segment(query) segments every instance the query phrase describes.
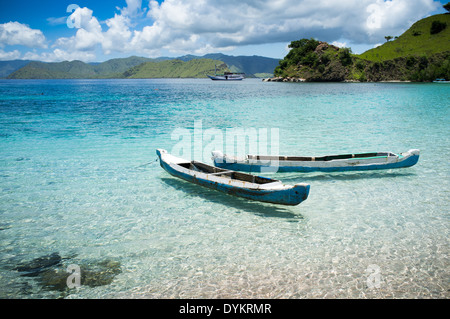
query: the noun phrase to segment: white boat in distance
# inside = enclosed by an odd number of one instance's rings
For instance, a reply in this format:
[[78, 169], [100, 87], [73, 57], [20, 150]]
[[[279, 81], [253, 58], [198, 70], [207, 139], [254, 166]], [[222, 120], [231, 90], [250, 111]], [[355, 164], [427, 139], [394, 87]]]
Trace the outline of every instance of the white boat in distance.
[[224, 75], [206, 75], [212, 80], [243, 80], [244, 78], [243, 74], [239, 73], [237, 73], [225, 72]]
[[450, 83], [450, 81], [447, 80], [442, 78], [437, 78], [439, 79], [436, 79], [432, 82], [435, 83]]
[[227, 81], [234, 80], [243, 80], [244, 78], [244, 73], [238, 73], [228, 72], [224, 72], [224, 74], [217, 74], [217, 70], [215, 65], [215, 74], [213, 75], [206, 75], [212, 80], [229, 80]]

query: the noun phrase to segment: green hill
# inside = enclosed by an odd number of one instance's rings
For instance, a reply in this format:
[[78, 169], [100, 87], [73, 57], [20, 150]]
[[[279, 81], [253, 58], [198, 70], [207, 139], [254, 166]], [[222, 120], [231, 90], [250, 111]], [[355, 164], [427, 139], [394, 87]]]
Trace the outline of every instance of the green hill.
[[217, 66], [217, 73], [222, 73], [229, 70], [224, 62], [210, 59], [194, 59], [186, 62], [176, 59], [174, 60], [166, 60], [158, 62], [149, 62], [143, 63], [128, 70], [120, 76], [124, 78], [205, 78], [207, 74], [214, 74], [215, 66]]
[[[450, 51], [450, 14], [440, 14], [425, 18], [416, 22], [406, 31], [395, 40], [386, 42], [382, 45], [367, 51], [359, 55], [360, 58], [372, 61], [384, 61], [407, 56], [430, 56], [434, 54]], [[444, 29], [436, 33], [431, 33], [433, 23], [436, 25], [442, 24], [447, 26]]]
[[360, 55], [353, 55], [350, 48], [339, 48], [324, 42], [313, 39], [303, 39], [291, 42], [289, 46], [291, 50], [275, 69], [276, 81], [295, 81], [300, 78], [307, 81], [430, 81], [436, 78], [443, 78], [450, 79], [450, 14], [440, 14], [420, 20], [399, 37], [380, 46], [370, 50]]
[[36, 61], [33, 61], [8, 76], [9, 79], [56, 79], [79, 78], [95, 77], [95, 72], [92, 66], [80, 61], [72, 61], [70, 62], [66, 61], [58, 63], [48, 63]]
[[147, 61], [151, 61], [153, 59], [131, 56], [133, 57], [126, 58], [112, 59], [102, 63], [96, 64], [88, 64], [81, 61], [68, 61], [52, 63], [48, 63], [36, 61], [31, 62], [7, 76], [10, 79], [67, 79], [90, 78], [109, 78], [116, 77], [120, 74], [133, 67]]

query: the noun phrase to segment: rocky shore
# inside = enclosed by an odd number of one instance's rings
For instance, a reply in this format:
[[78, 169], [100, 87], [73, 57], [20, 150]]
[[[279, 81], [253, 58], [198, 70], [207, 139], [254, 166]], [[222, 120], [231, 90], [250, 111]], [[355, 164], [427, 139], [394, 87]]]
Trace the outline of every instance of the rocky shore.
[[[265, 78], [261, 80], [264, 82], [310, 82], [305, 79], [301, 78], [289, 77], [283, 78], [285, 77], [274, 77], [270, 78]], [[413, 81], [407, 80], [381, 80], [379, 81], [364, 81], [367, 82], [372, 82], [391, 83], [408, 83]], [[339, 82], [350, 83], [359, 83], [362, 81], [354, 80], [344, 80]]]
[[265, 78], [261, 80], [264, 82], [306, 82], [306, 79], [294, 77], [273, 77], [271, 78]]

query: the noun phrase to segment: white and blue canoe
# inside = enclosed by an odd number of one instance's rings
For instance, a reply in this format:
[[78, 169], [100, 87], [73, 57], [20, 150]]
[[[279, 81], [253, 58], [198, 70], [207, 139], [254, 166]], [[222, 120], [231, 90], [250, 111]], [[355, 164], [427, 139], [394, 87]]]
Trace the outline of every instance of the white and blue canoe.
[[190, 161], [173, 156], [163, 149], [157, 149], [156, 151], [162, 168], [172, 175], [185, 180], [189, 182], [217, 190], [228, 194], [252, 200], [283, 205], [297, 205], [307, 199], [309, 193], [310, 185], [302, 183], [292, 185], [284, 185], [281, 181], [264, 177], [219, 168], [195, 161]]
[[254, 173], [263, 172], [331, 172], [352, 171], [375, 170], [401, 168], [413, 166], [418, 162], [420, 151], [417, 149], [412, 149], [406, 152], [398, 154], [390, 152], [380, 152], [353, 154], [332, 155], [316, 157], [282, 156], [247, 155], [243, 158], [229, 156], [219, 151], [212, 151], [214, 166], [221, 168]]

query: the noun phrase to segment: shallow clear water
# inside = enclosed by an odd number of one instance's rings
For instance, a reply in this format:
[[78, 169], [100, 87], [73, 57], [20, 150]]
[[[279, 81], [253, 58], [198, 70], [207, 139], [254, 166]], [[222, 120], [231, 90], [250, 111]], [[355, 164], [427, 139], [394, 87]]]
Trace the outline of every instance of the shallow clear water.
[[[0, 80], [0, 298], [396, 298], [449, 298], [449, 224], [450, 86], [439, 84], [360, 83], [266, 83], [259, 80], [246, 79], [240, 82], [215, 82], [208, 80]], [[175, 149], [180, 142], [177, 130], [192, 132], [200, 125], [203, 133], [213, 130], [224, 135], [229, 128], [278, 130], [277, 148], [281, 154], [313, 156], [354, 152], [387, 151], [402, 152], [415, 147], [421, 150], [420, 162], [412, 168], [382, 171], [343, 173], [271, 174], [287, 184], [306, 182], [311, 185], [310, 197], [298, 206], [286, 207], [243, 200], [181, 181], [170, 176], [155, 161], [155, 148]], [[55, 252], [64, 258], [58, 267], [111, 260], [120, 264], [120, 272], [107, 284], [62, 290], [51, 289], [38, 277], [23, 276], [16, 266]], [[207, 141], [198, 149], [193, 136], [186, 157], [211, 163], [206, 150]]]

